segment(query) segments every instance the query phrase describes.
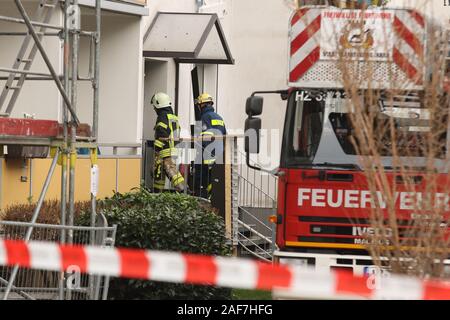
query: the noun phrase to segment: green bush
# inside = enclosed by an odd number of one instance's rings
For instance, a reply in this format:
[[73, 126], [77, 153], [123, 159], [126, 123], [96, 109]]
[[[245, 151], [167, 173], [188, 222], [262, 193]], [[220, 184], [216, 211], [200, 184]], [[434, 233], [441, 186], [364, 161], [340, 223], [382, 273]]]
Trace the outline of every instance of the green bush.
[[[36, 203], [32, 203], [30, 204], [17, 204], [9, 206], [0, 212], [0, 219], [4, 221], [23, 222], [31, 222], [34, 211], [36, 207]], [[37, 219], [37, 223], [44, 224], [58, 225], [61, 223], [61, 219], [60, 215], [61, 211], [60, 202], [56, 200], [49, 200], [43, 202], [42, 206]], [[34, 228], [31, 236], [31, 240], [46, 241], [60, 241], [60, 231], [56, 229], [38, 228]], [[4, 237], [10, 239], [24, 239], [28, 228], [24, 227], [10, 226], [2, 226], [0, 232], [2, 232]], [[76, 202], [75, 205], [74, 217], [75, 221], [79, 220], [80, 216], [85, 214], [91, 207], [91, 202]], [[82, 233], [75, 233], [80, 236], [75, 237], [74, 241], [81, 241]]]
[[[0, 216], [1, 220], [8, 221], [26, 222], [30, 222], [34, 211], [36, 207], [36, 203], [29, 204], [15, 204], [7, 207], [0, 212]], [[60, 224], [60, 214], [61, 212], [60, 201], [54, 200], [48, 200], [43, 202], [37, 221], [37, 223], [48, 224]], [[91, 209], [91, 202], [76, 202], [74, 206], [75, 210], [74, 214], [74, 218], [77, 220], [81, 214]]]
[[[151, 194], [144, 189], [125, 194], [116, 193], [113, 197], [100, 202], [100, 210], [106, 217], [109, 225], [117, 224], [116, 246], [123, 247], [170, 251], [210, 255], [230, 255], [230, 247], [226, 244], [225, 229], [223, 221], [210, 205], [190, 196], [169, 193], [165, 193], [157, 195]], [[231, 290], [213, 287], [163, 283], [148, 281], [121, 279], [111, 279], [109, 298], [114, 299], [231, 299]], [[88, 224], [89, 213], [81, 217], [80, 223]]]

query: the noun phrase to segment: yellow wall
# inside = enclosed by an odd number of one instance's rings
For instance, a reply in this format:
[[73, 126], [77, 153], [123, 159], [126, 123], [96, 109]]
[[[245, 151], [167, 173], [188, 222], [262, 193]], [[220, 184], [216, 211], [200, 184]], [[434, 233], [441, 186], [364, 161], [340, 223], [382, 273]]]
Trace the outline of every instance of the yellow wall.
[[[4, 208], [10, 205], [20, 203], [27, 203], [30, 192], [30, 183], [32, 183], [32, 197], [33, 201], [37, 200], [46, 178], [52, 161], [51, 159], [36, 159], [32, 160], [32, 176], [30, 176], [30, 160], [26, 160], [26, 167], [24, 168], [24, 164], [22, 160], [15, 160], [0, 158], [2, 168], [0, 185], [0, 208]], [[118, 192], [127, 192], [140, 185], [141, 158], [99, 158], [98, 163], [100, 173], [98, 198], [103, 198], [112, 195], [116, 188], [116, 176], [118, 171]], [[90, 159], [82, 158], [77, 160], [76, 164], [75, 197], [76, 201], [90, 200]], [[61, 181], [61, 167], [57, 166], [50, 184], [46, 199], [60, 199]], [[21, 176], [27, 176], [27, 182], [21, 182]], [[118, 163], [118, 170], [115, 169]]]

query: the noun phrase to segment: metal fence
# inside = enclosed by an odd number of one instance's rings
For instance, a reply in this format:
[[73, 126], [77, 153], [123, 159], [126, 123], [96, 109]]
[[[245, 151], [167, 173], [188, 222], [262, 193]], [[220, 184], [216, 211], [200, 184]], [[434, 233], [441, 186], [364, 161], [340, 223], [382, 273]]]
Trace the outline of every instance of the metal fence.
[[[0, 298], [14, 300], [20, 299], [35, 300], [107, 300], [109, 278], [85, 274], [81, 274], [76, 267], [67, 269], [65, 273], [48, 271], [25, 269], [14, 267], [0, 267]], [[116, 231], [116, 226], [108, 227], [104, 217], [100, 216], [100, 222], [97, 227], [66, 226], [6, 221], [0, 221], [0, 239], [11, 240], [24, 240], [28, 231], [32, 230], [30, 240], [62, 243], [61, 239], [65, 239], [67, 234], [73, 235], [73, 244], [86, 245], [92, 244], [90, 240], [91, 235], [95, 236], [95, 245], [106, 247], [114, 247]]]

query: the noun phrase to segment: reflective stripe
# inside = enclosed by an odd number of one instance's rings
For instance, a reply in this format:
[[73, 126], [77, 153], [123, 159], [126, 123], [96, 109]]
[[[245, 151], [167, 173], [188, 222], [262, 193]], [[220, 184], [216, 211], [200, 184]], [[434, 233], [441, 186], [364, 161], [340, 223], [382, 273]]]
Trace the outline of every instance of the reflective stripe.
[[169, 148], [160, 151], [160, 157], [162, 158], [173, 157], [177, 157], [178, 155], [178, 150], [175, 148]]
[[179, 185], [185, 181], [183, 176], [179, 173], [177, 174], [176, 175], [172, 177], [172, 182], [174, 186], [178, 186]]
[[165, 181], [163, 182], [154, 182], [153, 187], [156, 189], [161, 189], [159, 190], [165, 189]]
[[224, 126], [224, 121], [222, 120], [213, 119], [211, 122], [212, 125], [215, 126]]
[[157, 139], [154, 143], [156, 147], [163, 148], [164, 147], [164, 143], [158, 140]]
[[181, 173], [178, 173], [176, 174], [172, 177], [172, 180], [177, 179], [184, 176], [181, 175]]
[[286, 246], [301, 247], [329, 248], [350, 249], [362, 249], [367, 250], [367, 245], [351, 244], [329, 243], [323, 243], [303, 242], [289, 242], [290, 241], [286, 242]]
[[213, 132], [205, 131], [200, 134], [202, 135], [214, 135], [214, 133]]
[[160, 154], [161, 157], [164, 158], [172, 156], [172, 149], [165, 149], [161, 151]]
[[172, 114], [167, 114], [167, 118], [170, 120], [173, 120], [178, 121], [178, 117], [176, 115]]
[[182, 178], [181, 178], [178, 180], [173, 182], [173, 186], [176, 187], [184, 183], [184, 179]]
[[[179, 123], [178, 118], [176, 115], [172, 114], [167, 114], [168, 123], [170, 130], [170, 137], [169, 144], [170, 148], [174, 148], [175, 146], [174, 140], [175, 138], [179, 138], [179, 133], [180, 127]], [[175, 127], [174, 125], [175, 123]]]
[[204, 162], [202, 163], [207, 164], [214, 164], [215, 163], [215, 159], [206, 159], [202, 161]]
[[160, 126], [165, 129], [169, 128], [168, 127], [165, 123], [161, 122], [158, 122], [156, 126], [158, 126], [156, 127]]

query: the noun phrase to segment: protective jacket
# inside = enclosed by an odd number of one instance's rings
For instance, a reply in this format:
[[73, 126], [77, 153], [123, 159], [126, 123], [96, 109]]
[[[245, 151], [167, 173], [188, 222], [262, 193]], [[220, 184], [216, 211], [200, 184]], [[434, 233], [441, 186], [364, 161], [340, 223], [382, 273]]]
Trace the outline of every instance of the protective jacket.
[[179, 138], [180, 134], [180, 127], [178, 117], [174, 115], [171, 107], [156, 110], [158, 115], [155, 128], [155, 150], [159, 155], [162, 159], [169, 157], [176, 157], [177, 153], [175, 147], [176, 144], [175, 139]]
[[[227, 134], [225, 124], [222, 117], [215, 112], [213, 106], [207, 106], [202, 109], [201, 113], [202, 129], [201, 135], [204, 137], [211, 136], [209, 137], [224, 136]], [[203, 164], [213, 164], [217, 156], [221, 155], [223, 152], [223, 140], [214, 141], [208, 140], [202, 141], [202, 146], [204, 151], [203, 156]]]
[[166, 108], [156, 109], [157, 115], [158, 115], [155, 127], [155, 140], [154, 144], [155, 148], [154, 186], [155, 191], [161, 191], [165, 189], [165, 175], [167, 175], [175, 189], [181, 192], [185, 190], [185, 180], [177, 168], [177, 166], [174, 160], [177, 156], [177, 151], [175, 147], [177, 143], [175, 139], [179, 138], [180, 130], [179, 122], [177, 116], [173, 114], [173, 111], [171, 107], [164, 107]]

